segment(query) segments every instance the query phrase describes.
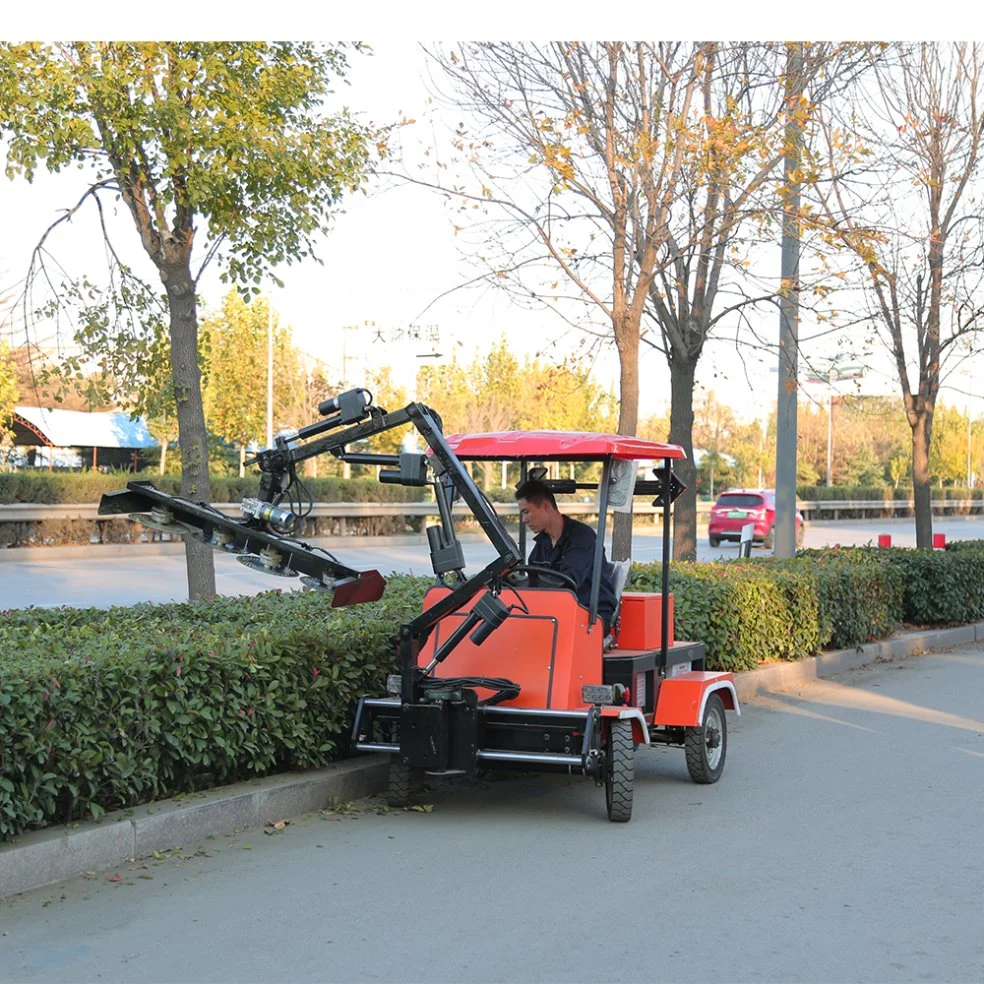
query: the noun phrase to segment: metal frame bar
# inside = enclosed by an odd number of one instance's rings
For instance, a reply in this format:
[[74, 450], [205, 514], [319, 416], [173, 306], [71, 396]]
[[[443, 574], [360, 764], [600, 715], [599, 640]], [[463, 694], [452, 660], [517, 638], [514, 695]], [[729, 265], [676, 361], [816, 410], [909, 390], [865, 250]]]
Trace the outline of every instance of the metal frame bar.
[[612, 463], [612, 456], [606, 456], [603, 462], [602, 475], [600, 485], [598, 511], [598, 524], [594, 556], [592, 564], [592, 581], [589, 604], [589, 631], [598, 619], [598, 606], [600, 594], [600, 589], [602, 562], [607, 521], [607, 511]]
[[672, 483], [670, 479], [672, 472], [671, 458], [664, 458], [665, 476], [663, 495], [662, 563], [661, 572], [661, 636], [659, 669], [661, 677], [665, 672], [667, 664], [669, 645], [669, 578], [671, 558], [670, 521], [670, 511], [672, 503]]

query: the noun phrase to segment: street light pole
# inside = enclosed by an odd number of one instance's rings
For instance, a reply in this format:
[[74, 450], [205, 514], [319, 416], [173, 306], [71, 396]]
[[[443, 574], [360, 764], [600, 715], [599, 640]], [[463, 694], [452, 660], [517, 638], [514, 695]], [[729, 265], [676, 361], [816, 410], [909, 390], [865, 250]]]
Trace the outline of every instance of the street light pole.
[[828, 423], [827, 446], [826, 473], [826, 485], [828, 488], [832, 486], [832, 406], [833, 388], [832, 369], [828, 376]]
[[968, 420], [967, 431], [967, 488], [972, 488], [971, 450], [972, 421], [971, 414], [971, 404], [968, 398], [967, 407], [967, 416]]
[[273, 334], [272, 292], [268, 299], [268, 332], [267, 371], [267, 395], [266, 418], [266, 447], [270, 449], [273, 445], [273, 355], [274, 351]]
[[782, 223], [780, 313], [777, 408], [775, 556], [789, 558], [795, 554], [795, 529], [797, 458], [797, 422], [799, 293], [800, 177], [802, 150], [802, 125], [799, 115], [799, 105], [803, 93], [802, 62], [802, 45], [796, 41], [787, 44], [787, 59], [785, 83], [786, 120], [783, 189], [783, 218]]

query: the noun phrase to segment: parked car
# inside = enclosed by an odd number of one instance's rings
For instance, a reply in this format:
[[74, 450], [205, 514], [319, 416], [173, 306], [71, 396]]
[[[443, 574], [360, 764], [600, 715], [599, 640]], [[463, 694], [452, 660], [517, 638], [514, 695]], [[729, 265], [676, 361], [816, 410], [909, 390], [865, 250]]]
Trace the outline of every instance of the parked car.
[[[754, 523], [753, 539], [767, 549], [774, 549], [774, 532], [776, 512], [774, 490], [730, 489], [720, 495], [711, 510], [708, 533], [710, 547], [717, 547], [722, 540], [740, 541], [742, 527], [748, 523]], [[803, 515], [797, 510], [795, 519], [796, 537], [796, 547], [802, 546], [804, 531]]]

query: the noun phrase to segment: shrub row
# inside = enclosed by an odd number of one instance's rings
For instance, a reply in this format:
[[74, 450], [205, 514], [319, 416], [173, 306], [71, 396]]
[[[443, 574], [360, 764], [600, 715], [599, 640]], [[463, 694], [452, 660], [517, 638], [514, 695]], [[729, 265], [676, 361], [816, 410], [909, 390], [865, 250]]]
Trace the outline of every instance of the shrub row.
[[[825, 648], [852, 648], [887, 635], [901, 624], [921, 626], [972, 622], [984, 618], [984, 541], [964, 541], [945, 551], [922, 551], [898, 548], [885, 550], [867, 547], [801, 551], [791, 561], [762, 558], [711, 564], [672, 563], [669, 581], [674, 595], [676, 636], [704, 641], [710, 667], [737, 671], [751, 669], [763, 661], [801, 659]], [[634, 565], [629, 584], [637, 589], [659, 591], [660, 567], [655, 565]]]
[[[332, 611], [321, 593], [272, 594], [206, 602], [110, 609], [27, 609], [0, 613], [0, 841], [34, 825], [100, 816], [104, 811], [286, 769], [318, 766], [344, 752], [356, 697], [381, 690], [386, 674], [396, 669], [395, 631], [419, 610], [429, 579], [393, 575], [381, 602]], [[739, 671], [767, 660], [803, 659], [824, 647], [855, 647], [891, 632], [898, 623], [936, 624], [984, 618], [984, 542], [953, 544], [949, 551], [878, 550], [869, 548], [803, 552], [791, 561], [766, 558], [710, 564], [673, 563], [670, 572], [677, 636], [706, 642], [709, 667]], [[628, 584], [635, 589], [659, 591], [660, 565], [635, 565]]]
[[[912, 487], [895, 488], [888, 486], [871, 487], [867, 486], [812, 486], [801, 485], [797, 487], [797, 497], [804, 501], [851, 501], [858, 500], [887, 501], [912, 499], [913, 493]], [[931, 489], [931, 500], [936, 501], [972, 500], [984, 502], [984, 488], [974, 488], [947, 487]]]
[[[180, 477], [147, 472], [136, 474], [128, 472], [108, 473], [91, 472], [73, 473], [50, 473], [42, 471], [0, 473], [0, 504], [27, 503], [48, 504], [97, 502], [102, 494], [122, 488], [131, 480], [150, 481], [163, 492], [179, 493]], [[420, 501], [423, 497], [423, 489], [381, 484], [373, 477], [351, 478], [324, 477], [320, 478], [301, 478], [315, 502]], [[212, 477], [212, 502], [231, 502], [256, 494], [259, 480], [256, 473], [242, 477]]]
[[[709, 564], [672, 563], [669, 582], [674, 596], [676, 637], [704, 641], [710, 668], [738, 671], [750, 669], [765, 661], [801, 659], [827, 647], [842, 648], [858, 646], [892, 631], [901, 605], [902, 585], [898, 573], [891, 566], [862, 564], [839, 558], [819, 562], [803, 557], [782, 561], [766, 558]], [[628, 584], [642, 590], [659, 590], [660, 564], [634, 566]]]
[[110, 810], [285, 769], [319, 766], [344, 751], [356, 697], [380, 689], [397, 664], [394, 639], [397, 626], [419, 610], [427, 581], [393, 576], [382, 602], [332, 611], [321, 593], [272, 594], [207, 602], [99, 610], [33, 609], [0, 613], [0, 840], [10, 839], [28, 827], [100, 815]]
[[822, 551], [816, 550], [801, 551], [802, 555], [813, 560], [831, 559], [836, 562], [846, 562], [855, 566], [876, 566], [896, 572], [902, 586], [902, 599], [897, 614], [898, 621], [914, 625], [926, 625], [969, 622], [984, 618], [984, 541], [965, 541], [953, 544], [945, 551], [897, 548], [853, 547]]
[[[39, 470], [0, 473], [0, 503], [78, 503], [95, 501], [105, 492], [120, 488], [134, 478], [151, 481], [163, 491], [178, 492], [181, 477], [173, 475], [160, 475], [155, 471], [143, 472], [138, 475], [128, 472], [109, 473], [93, 472], [69, 473], [51, 473]], [[316, 501], [415, 501], [422, 498], [422, 490], [379, 484], [373, 476], [348, 479], [329, 477], [304, 479]], [[799, 486], [796, 493], [802, 501], [856, 500], [888, 501], [911, 498], [911, 488]], [[256, 491], [257, 479], [254, 474], [246, 477], [212, 476], [213, 502], [235, 501]], [[984, 488], [948, 488], [931, 489], [933, 501], [975, 500], [984, 503]], [[514, 502], [514, 488], [500, 489], [496, 484], [486, 492], [492, 501]]]

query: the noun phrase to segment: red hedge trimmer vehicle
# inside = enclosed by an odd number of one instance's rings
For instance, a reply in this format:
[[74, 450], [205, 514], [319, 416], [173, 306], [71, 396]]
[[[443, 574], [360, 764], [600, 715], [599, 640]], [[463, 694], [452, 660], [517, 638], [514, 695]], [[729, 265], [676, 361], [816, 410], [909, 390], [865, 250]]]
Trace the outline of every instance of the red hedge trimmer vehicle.
[[[663, 558], [670, 555], [670, 504], [683, 488], [672, 472], [673, 461], [684, 457], [680, 447], [629, 437], [586, 433], [520, 432], [444, 437], [438, 414], [418, 402], [390, 414], [374, 405], [367, 390], [347, 391], [318, 408], [327, 418], [277, 442], [256, 458], [262, 474], [257, 498], [243, 499], [241, 520], [137, 481], [102, 498], [100, 515], [151, 511], [135, 518], [159, 530], [194, 537], [256, 569], [283, 577], [302, 575], [306, 587], [328, 592], [333, 607], [378, 600], [386, 584], [378, 572], [349, 568], [326, 551], [292, 538], [305, 512], [305, 492], [294, 466], [324, 452], [346, 462], [380, 466], [380, 482], [432, 488], [440, 522], [426, 530], [436, 583], [427, 593], [421, 614], [399, 628], [400, 673], [389, 679], [386, 696], [365, 696], [358, 701], [352, 733], [354, 748], [391, 755], [390, 801], [405, 806], [413, 773], [473, 776], [478, 769], [521, 769], [582, 774], [605, 786], [608, 818], [628, 822], [632, 813], [634, 752], [639, 745], [666, 744], [684, 747], [690, 776], [698, 783], [715, 783], [723, 771], [727, 747], [726, 708], [740, 713], [732, 673], [706, 672], [703, 643], [674, 640], [668, 564], [663, 563], [661, 593], [622, 593], [630, 561], [612, 565], [619, 607], [607, 638], [597, 609], [608, 511], [630, 509], [633, 495], [646, 496], [662, 507]], [[469, 460], [519, 462], [521, 479], [540, 478], [557, 494], [596, 491], [599, 517], [590, 602], [585, 609], [562, 573], [524, 565], [526, 529], [515, 542], [462, 463]], [[453, 505], [460, 498], [468, 507], [498, 553], [479, 573], [469, 576], [452, 520]], [[428, 445], [428, 452], [393, 455], [350, 452], [349, 446], [379, 433], [412, 423]], [[545, 478], [552, 462], [596, 463], [597, 481]], [[658, 461], [650, 479], [637, 478], [640, 461]]]

